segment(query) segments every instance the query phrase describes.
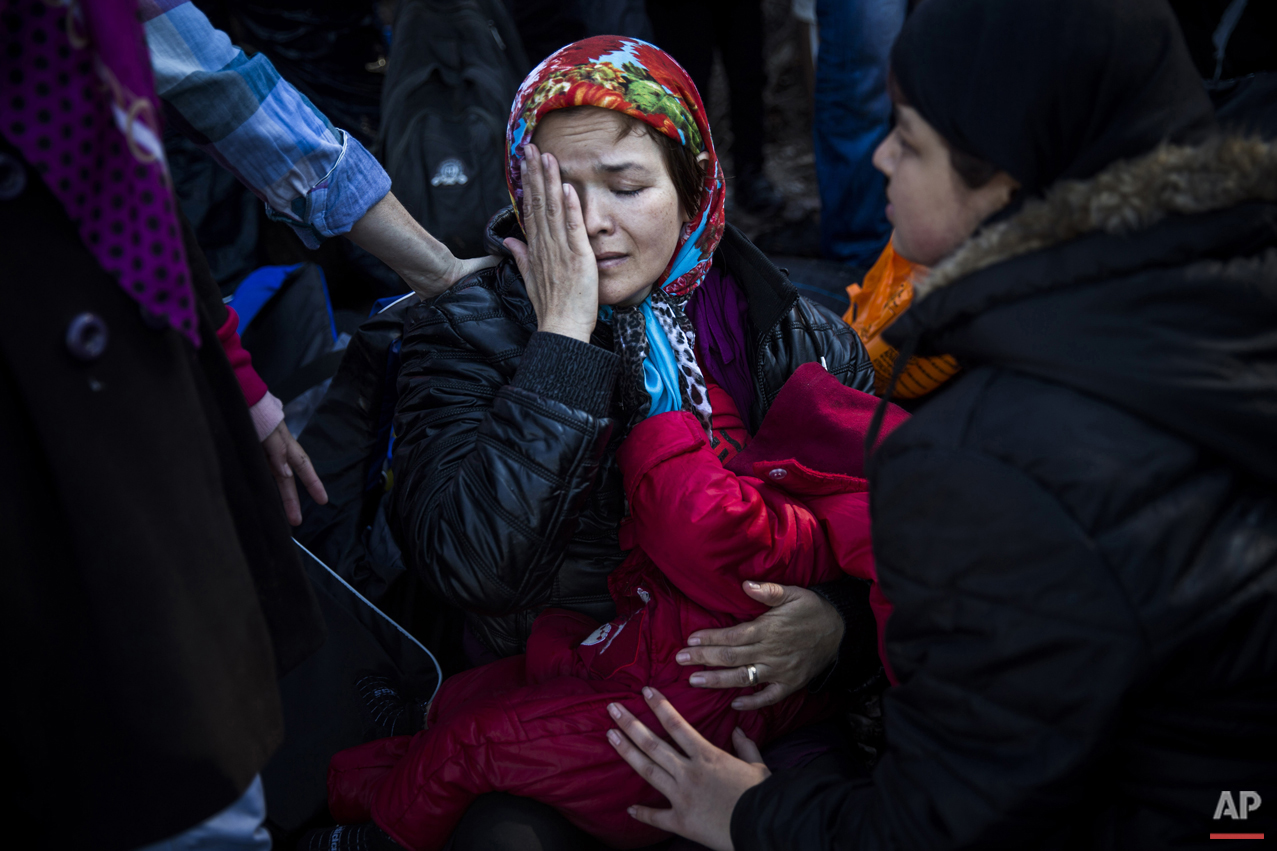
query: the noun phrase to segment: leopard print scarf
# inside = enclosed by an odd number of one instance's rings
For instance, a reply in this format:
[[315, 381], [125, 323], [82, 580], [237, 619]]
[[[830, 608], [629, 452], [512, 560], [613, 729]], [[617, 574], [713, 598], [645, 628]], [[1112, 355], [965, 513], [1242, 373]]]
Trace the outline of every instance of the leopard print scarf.
[[[674, 353], [678, 369], [679, 391], [682, 402], [681, 409], [695, 414], [713, 445], [717, 443], [712, 430], [711, 410], [705, 380], [694, 355], [695, 330], [682, 308], [687, 298], [672, 297], [658, 288], [653, 290], [647, 301]], [[651, 400], [645, 388], [644, 363], [650, 352], [645, 317], [641, 304], [627, 307], [616, 307], [613, 312], [614, 331], [622, 363], [621, 400], [631, 427], [649, 415]]]

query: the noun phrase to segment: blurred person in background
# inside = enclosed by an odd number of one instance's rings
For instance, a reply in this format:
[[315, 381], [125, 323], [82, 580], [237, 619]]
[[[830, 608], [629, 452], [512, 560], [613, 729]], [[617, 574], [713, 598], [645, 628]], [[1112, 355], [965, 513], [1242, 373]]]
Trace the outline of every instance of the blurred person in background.
[[647, 9], [656, 44], [671, 54], [687, 72], [700, 92], [708, 99], [716, 49], [722, 55], [729, 90], [732, 143], [730, 149], [733, 165], [732, 199], [734, 204], [751, 213], [767, 215], [779, 212], [784, 200], [764, 173], [765, 114], [762, 94], [766, 84], [766, 67], [763, 50], [763, 18], [760, 0], [647, 0]]
[[816, 0], [818, 43], [816, 58], [813, 136], [821, 204], [820, 239], [821, 255], [864, 271], [872, 267], [890, 236], [891, 228], [885, 216], [885, 179], [872, 165], [872, 153], [891, 129], [891, 104], [887, 89], [889, 51], [906, 18], [908, 0]]

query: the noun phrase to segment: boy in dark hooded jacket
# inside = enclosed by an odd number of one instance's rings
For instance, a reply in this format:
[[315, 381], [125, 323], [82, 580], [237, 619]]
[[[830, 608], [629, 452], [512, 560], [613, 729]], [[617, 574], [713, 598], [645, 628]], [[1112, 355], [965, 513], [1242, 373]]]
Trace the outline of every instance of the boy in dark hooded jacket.
[[[925, 0], [907, 23], [892, 55], [899, 123], [875, 157], [887, 177], [897, 251], [932, 268], [910, 309], [885, 334], [902, 354], [953, 355], [965, 371], [881, 446], [870, 467], [875, 555], [883, 588], [894, 606], [886, 647], [900, 684], [883, 699], [887, 749], [871, 779], [764, 770], [703, 747], [679, 764], [658, 748], [622, 747], [634, 766], [651, 770], [674, 810], [637, 810], [637, 818], [683, 832], [713, 847], [738, 849], [1155, 848], [1208, 845], [1212, 834], [1267, 834], [1277, 799], [1277, 248], [1277, 145], [1217, 134], [1212, 112], [1166, 0]], [[677, 738], [685, 733], [672, 711], [655, 699], [657, 714]], [[650, 744], [634, 721], [621, 719], [634, 742]], [[1241, 813], [1240, 795], [1262, 803]]]

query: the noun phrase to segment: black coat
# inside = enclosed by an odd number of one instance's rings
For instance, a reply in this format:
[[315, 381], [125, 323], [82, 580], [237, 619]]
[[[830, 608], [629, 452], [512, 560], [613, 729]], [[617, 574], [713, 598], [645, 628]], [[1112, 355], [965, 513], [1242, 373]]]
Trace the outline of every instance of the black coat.
[[[138, 307], [94, 260], [56, 199], [14, 149], [0, 139], [1, 165], [20, 172], [19, 192], [0, 201], [0, 238], [5, 304], [0, 313], [0, 577], [0, 630], [6, 653], [6, 687], [0, 715], [7, 774], [19, 792], [4, 796], [5, 823], [24, 817], [39, 821], [28, 839], [39, 847], [129, 849], [162, 839], [195, 825], [237, 799], [283, 737], [276, 676], [315, 649], [324, 634], [314, 599], [291, 542], [281, 503], [233, 373], [214, 333], [227, 314], [198, 249], [188, 242], [204, 345], [198, 351], [175, 330], [148, 328]], [[101, 357], [87, 361], [76, 358], [66, 336], [74, 316], [93, 312], [105, 323], [109, 339]]]
[[[895, 608], [887, 630], [887, 654], [902, 683], [885, 695], [887, 751], [869, 783], [784, 771], [743, 795], [734, 812], [732, 833], [736, 849], [1151, 848], [1208, 844], [1209, 832], [1261, 832], [1277, 798], [1277, 146], [1233, 141], [1220, 146], [1160, 151], [1110, 168], [1088, 183], [1068, 187], [971, 241], [933, 273], [923, 297], [891, 330], [892, 344], [957, 355], [967, 372], [884, 443], [871, 468], [873, 527], [880, 582]], [[1265, 804], [1247, 820], [1213, 820], [1222, 792], [1258, 791]]]
[[[625, 509], [621, 476], [614, 457], [624, 419], [614, 389], [619, 368], [608, 326], [597, 326], [591, 344], [536, 331], [536, 317], [514, 262], [510, 259], [473, 275], [433, 301], [408, 310], [405, 321], [393, 457], [392, 522], [409, 566], [446, 599], [469, 612], [468, 623], [490, 649], [502, 656], [522, 652], [534, 618], [545, 606], [567, 607], [605, 622], [615, 616], [606, 578], [624, 559], [617, 534]], [[729, 226], [718, 251], [747, 298], [757, 401], [746, 416], [754, 429], [790, 374], [801, 364], [825, 359], [830, 371], [850, 387], [872, 389], [872, 366], [854, 333], [831, 313], [800, 298], [791, 283], [740, 232]], [[489, 245], [514, 225], [513, 215], [499, 215], [490, 227]]]

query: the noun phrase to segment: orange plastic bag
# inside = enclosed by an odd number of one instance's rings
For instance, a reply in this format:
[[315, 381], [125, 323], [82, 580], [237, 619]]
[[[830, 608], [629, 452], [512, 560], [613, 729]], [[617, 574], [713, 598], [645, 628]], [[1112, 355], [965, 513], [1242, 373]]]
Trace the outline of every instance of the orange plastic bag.
[[[880, 334], [911, 305], [913, 297], [913, 277], [927, 274], [927, 268], [912, 263], [896, 253], [892, 243], [888, 244], [861, 284], [854, 284], [846, 288], [852, 303], [843, 318], [856, 332], [865, 346], [875, 368], [875, 391], [879, 396], [885, 392], [898, 357], [898, 351], [883, 340]], [[958, 372], [960, 368], [956, 360], [947, 354], [933, 357], [914, 357], [909, 360], [897, 384], [894, 396], [905, 399], [917, 398], [930, 393]]]

